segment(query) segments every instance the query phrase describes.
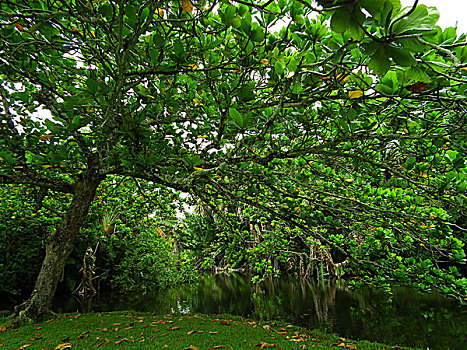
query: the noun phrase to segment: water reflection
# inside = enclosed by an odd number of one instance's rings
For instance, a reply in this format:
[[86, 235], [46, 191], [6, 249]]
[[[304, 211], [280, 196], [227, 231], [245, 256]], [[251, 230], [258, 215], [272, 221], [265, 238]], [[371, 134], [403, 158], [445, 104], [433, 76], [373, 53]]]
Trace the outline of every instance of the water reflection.
[[320, 327], [345, 337], [378, 341], [393, 344], [415, 346], [433, 349], [465, 349], [467, 330], [467, 309], [436, 295], [422, 295], [410, 289], [402, 288], [395, 289], [393, 296], [390, 300], [388, 295], [371, 288], [349, 291], [344, 281], [307, 280], [291, 277], [272, 279], [261, 284], [253, 284], [247, 276], [236, 274], [222, 274], [213, 276], [205, 276], [197, 285], [182, 285], [144, 295], [101, 295], [85, 301], [72, 298], [67, 300], [56, 300], [55, 310], [62, 312], [80, 311], [85, 312], [93, 312], [129, 309], [142, 312], [169, 313], [205, 313], [210, 314], [227, 313], [259, 319], [273, 320], [279, 319], [312, 328]]

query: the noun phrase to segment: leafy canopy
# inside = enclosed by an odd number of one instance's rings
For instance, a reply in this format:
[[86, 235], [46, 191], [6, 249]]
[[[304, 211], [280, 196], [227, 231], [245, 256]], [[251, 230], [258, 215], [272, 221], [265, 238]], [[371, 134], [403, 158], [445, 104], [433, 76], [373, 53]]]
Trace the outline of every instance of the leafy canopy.
[[398, 0], [318, 1], [319, 5], [308, 0], [250, 1], [80, 1], [2, 1], [0, 8], [0, 70], [1, 82], [0, 183], [21, 183], [73, 194], [75, 184], [91, 171], [102, 176], [126, 176], [145, 179], [163, 187], [189, 192], [215, 208], [221, 199], [259, 209], [271, 219], [278, 220], [295, 229], [305, 248], [315, 240], [346, 255], [355, 274], [369, 273], [383, 284], [394, 279], [440, 289], [461, 299], [465, 296], [466, 282], [456, 269], [464, 262], [466, 166], [465, 161], [467, 63], [466, 35], [458, 36], [454, 28], [441, 29], [435, 25], [439, 15], [434, 7], [419, 6], [402, 9]]

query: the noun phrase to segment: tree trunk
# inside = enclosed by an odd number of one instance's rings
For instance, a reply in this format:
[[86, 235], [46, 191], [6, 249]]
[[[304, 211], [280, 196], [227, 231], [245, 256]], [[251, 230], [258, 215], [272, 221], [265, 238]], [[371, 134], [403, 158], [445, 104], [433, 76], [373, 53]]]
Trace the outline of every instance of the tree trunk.
[[36, 319], [50, 312], [51, 304], [58, 284], [63, 272], [67, 260], [73, 250], [75, 239], [88, 213], [90, 205], [94, 199], [96, 191], [102, 179], [90, 176], [88, 176], [78, 182], [74, 186], [74, 196], [64, 217], [57, 230], [48, 237], [46, 245], [46, 255], [36, 281], [34, 289], [29, 299], [22, 304], [16, 307], [14, 317], [13, 323], [18, 324], [26, 320]]

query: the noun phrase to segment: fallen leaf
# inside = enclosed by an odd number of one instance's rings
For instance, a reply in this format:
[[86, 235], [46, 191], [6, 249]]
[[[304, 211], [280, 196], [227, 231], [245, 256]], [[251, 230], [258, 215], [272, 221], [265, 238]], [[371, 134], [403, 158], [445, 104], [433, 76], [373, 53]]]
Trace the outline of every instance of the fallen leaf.
[[20, 350], [24, 350], [26, 348], [31, 346], [31, 344], [26, 344], [22, 346], [18, 349]]
[[217, 345], [213, 347], [213, 349], [226, 348], [226, 346], [222, 345]]
[[35, 336], [29, 339], [29, 340], [33, 341], [43, 339], [43, 338], [39, 336]]
[[198, 348], [192, 345], [191, 345], [188, 347], [184, 348], [184, 350], [200, 350]]
[[55, 350], [59, 350], [68, 349], [72, 347], [72, 344], [70, 343], [63, 343], [58, 345], [53, 349]]
[[82, 332], [79, 336], [78, 334], [77, 339], [79, 339], [83, 337], [85, 335], [89, 333], [89, 331], [84, 331], [86, 332]]
[[346, 344], [346, 348], [349, 349], [353, 350], [357, 350], [357, 346], [353, 344]]
[[181, 328], [176, 326], [170, 327], [171, 326], [167, 327], [167, 329], [171, 331], [178, 330]]
[[193, 330], [192, 331], [188, 331], [187, 334], [190, 335], [198, 332]]
[[264, 329], [268, 331], [272, 330], [271, 329], [271, 326], [269, 325], [264, 325], [263, 328]]
[[257, 344], [254, 346], [260, 347], [260, 350], [265, 348], [269, 348], [276, 347], [276, 344], [270, 344], [265, 342], [261, 342]]
[[4, 325], [3, 325], [1, 326], [0, 327], [0, 332], [5, 332], [7, 329], [8, 328]]
[[216, 331], [212, 331], [208, 333], [211, 335], [215, 335], [219, 333]]
[[193, 5], [191, 1], [192, 0], [182, 0], [182, 10], [187, 13], [192, 11], [193, 9]]
[[116, 345], [121, 344], [123, 342], [127, 342], [131, 343], [129, 342], [133, 343], [135, 341], [127, 338], [124, 338], [120, 340], [115, 342]]
[[229, 323], [225, 321], [222, 320], [218, 322], [222, 325], [229, 325]]

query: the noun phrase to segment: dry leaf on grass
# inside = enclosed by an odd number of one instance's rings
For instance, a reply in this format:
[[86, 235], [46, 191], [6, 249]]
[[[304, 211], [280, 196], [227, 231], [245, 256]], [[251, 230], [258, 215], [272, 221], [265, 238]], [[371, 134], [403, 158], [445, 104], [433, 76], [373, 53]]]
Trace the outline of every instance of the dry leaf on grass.
[[53, 349], [56, 350], [61, 350], [68, 349], [72, 347], [72, 344], [70, 343], [63, 343], [58, 345]]
[[276, 347], [276, 344], [270, 344], [265, 342], [261, 342], [257, 344], [254, 346], [260, 347], [260, 350], [265, 348], [269, 348]]
[[184, 350], [200, 350], [198, 348], [192, 345], [191, 345], [188, 347], [184, 348]]

